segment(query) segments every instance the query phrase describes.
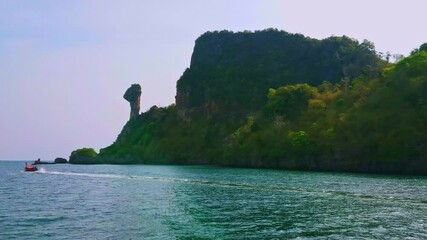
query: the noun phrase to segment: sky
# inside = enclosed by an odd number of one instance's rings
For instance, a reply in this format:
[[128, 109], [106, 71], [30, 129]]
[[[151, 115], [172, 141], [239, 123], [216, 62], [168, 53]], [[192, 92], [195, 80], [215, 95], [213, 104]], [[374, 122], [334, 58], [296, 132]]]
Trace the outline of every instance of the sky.
[[68, 157], [73, 150], [84, 147], [93, 147], [96, 151], [113, 143], [129, 117], [130, 106], [122, 97], [127, 88], [134, 83], [142, 84], [141, 110], [145, 111], [154, 105], [166, 106], [175, 102], [176, 82], [189, 65], [195, 40], [206, 31], [223, 30], [239, 31], [275, 28], [320, 39], [334, 35], [339, 36], [345, 35], [361, 41], [367, 39], [375, 43], [377, 51], [408, 55], [410, 51], [427, 41], [427, 32], [425, 28], [425, 11], [427, 4], [426, 0], [346, 0], [297, 0], [214, 0], [147, 1], [141, 0], [60, 0], [0, 0], [0, 160], [52, 160], [57, 157]]

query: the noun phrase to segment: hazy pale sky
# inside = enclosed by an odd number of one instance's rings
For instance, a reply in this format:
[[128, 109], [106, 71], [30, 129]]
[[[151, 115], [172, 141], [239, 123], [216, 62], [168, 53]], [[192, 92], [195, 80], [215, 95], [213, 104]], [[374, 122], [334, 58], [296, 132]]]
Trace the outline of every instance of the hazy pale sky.
[[38, 158], [49, 160], [59, 157], [68, 157], [72, 150], [83, 147], [92, 147], [98, 150], [112, 143], [128, 119], [130, 109], [128, 104], [122, 97], [126, 89], [133, 83], [139, 83], [143, 86], [142, 101], [142, 110], [148, 110], [152, 105], [165, 106], [174, 103], [176, 82], [189, 65], [195, 39], [204, 32], [225, 29], [234, 31], [259, 30], [271, 27], [316, 38], [346, 35], [360, 40], [367, 39], [374, 42], [378, 51], [406, 54], [427, 40], [425, 25], [426, 0], [346, 0], [296, 0], [292, 1], [260, 0], [187, 0], [173, 1], [155, 0], [151, 1], [137, 0], [106, 1], [100, 0], [34, 0], [0, 0], [0, 160], [32, 160]]

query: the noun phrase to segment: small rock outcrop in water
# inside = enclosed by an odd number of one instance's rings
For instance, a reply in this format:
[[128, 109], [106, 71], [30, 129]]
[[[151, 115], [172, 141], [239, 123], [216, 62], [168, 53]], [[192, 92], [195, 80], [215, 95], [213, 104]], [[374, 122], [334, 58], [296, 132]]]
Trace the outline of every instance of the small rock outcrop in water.
[[140, 85], [138, 84], [132, 84], [131, 87], [128, 88], [123, 97], [130, 103], [131, 110], [130, 115], [130, 119], [137, 117], [139, 115], [140, 107], [140, 98], [142, 91], [142, 89]]
[[34, 161], [34, 164], [55, 164], [53, 162], [41, 161], [40, 158], [38, 160]]
[[63, 158], [56, 158], [54, 161], [54, 163], [58, 164], [67, 163], [69, 162], [65, 159]]

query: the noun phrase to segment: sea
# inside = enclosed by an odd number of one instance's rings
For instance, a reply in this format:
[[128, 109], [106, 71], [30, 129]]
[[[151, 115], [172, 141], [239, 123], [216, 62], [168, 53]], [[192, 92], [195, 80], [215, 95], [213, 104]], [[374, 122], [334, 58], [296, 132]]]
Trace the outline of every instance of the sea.
[[229, 168], [210, 166], [130, 165], [73, 165], [69, 164], [39, 165], [39, 172], [24, 172], [24, 161], [0, 161], [0, 239], [285, 239], [427, 239], [427, 178], [420, 176], [406, 176], [286, 171], [278, 170]]

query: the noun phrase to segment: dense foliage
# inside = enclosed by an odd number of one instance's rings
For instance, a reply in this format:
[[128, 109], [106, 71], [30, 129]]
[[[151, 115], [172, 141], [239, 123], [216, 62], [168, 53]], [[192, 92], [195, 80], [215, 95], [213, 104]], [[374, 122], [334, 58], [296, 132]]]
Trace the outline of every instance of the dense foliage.
[[93, 148], [80, 148], [82, 149], [78, 149], [72, 152], [69, 158], [69, 163], [84, 164], [103, 163], [97, 156], [99, 156]]
[[333, 37], [320, 41], [282, 32], [269, 30], [255, 33], [235, 33], [227, 32], [207, 33], [197, 40], [191, 66], [178, 81], [177, 104], [164, 108], [154, 107], [127, 123], [114, 144], [100, 151], [99, 158], [108, 163], [174, 163], [183, 164], [196, 163], [232, 166], [337, 171], [404, 173], [427, 173], [427, 58], [426, 44], [395, 64], [390, 64], [376, 56], [373, 45], [366, 41], [360, 44], [356, 41], [345, 37]]
[[380, 73], [380, 61], [371, 42], [367, 41], [360, 43], [356, 40], [346, 37], [332, 37], [322, 40], [312, 39], [299, 34], [293, 34], [272, 29], [262, 31], [233, 33], [228, 31], [214, 32], [207, 32], [197, 39], [191, 61], [191, 65], [177, 82], [177, 108], [185, 115], [190, 116], [203, 114], [207, 115], [220, 114], [243, 116], [252, 111], [258, 111], [266, 102], [265, 95], [269, 88], [277, 88], [285, 85], [305, 83], [316, 87], [326, 80], [334, 84], [338, 83], [343, 79], [352, 79], [361, 74], [376, 76]]

